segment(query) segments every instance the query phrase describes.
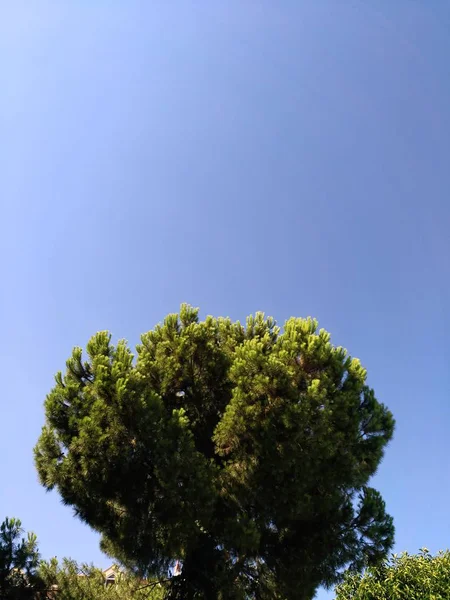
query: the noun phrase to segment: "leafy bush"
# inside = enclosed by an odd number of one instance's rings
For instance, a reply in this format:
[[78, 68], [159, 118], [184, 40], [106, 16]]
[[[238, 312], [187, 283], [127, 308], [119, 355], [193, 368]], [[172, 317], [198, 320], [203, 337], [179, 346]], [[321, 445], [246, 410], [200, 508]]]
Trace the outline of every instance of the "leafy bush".
[[336, 588], [337, 595], [336, 600], [446, 600], [450, 598], [450, 551], [442, 551], [433, 557], [425, 547], [418, 555], [411, 555], [406, 553], [395, 555], [380, 566], [369, 568], [362, 574], [348, 572], [343, 583]]

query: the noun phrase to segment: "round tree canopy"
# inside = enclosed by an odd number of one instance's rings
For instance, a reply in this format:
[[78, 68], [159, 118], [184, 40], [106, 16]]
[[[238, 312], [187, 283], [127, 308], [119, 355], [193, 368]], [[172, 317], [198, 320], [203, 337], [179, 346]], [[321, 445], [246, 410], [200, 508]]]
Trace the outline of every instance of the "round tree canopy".
[[183, 304], [179, 314], [168, 315], [164, 322], [142, 336], [135, 360], [124, 340], [113, 346], [109, 332], [99, 332], [87, 343], [87, 359], [83, 359], [81, 348], [74, 348], [65, 373], [56, 373], [56, 384], [45, 401], [46, 422], [34, 452], [40, 481], [48, 489], [56, 488], [65, 503], [73, 507], [77, 515], [102, 535], [101, 546], [108, 554], [144, 576], [170, 577], [166, 592], [169, 598], [257, 598], [310, 599], [319, 585], [332, 585], [346, 566], [357, 570], [382, 560], [393, 544], [393, 523], [378, 492], [368, 486], [369, 478], [375, 473], [394, 428], [394, 419], [366, 384], [366, 370], [342, 348], [331, 345], [329, 334], [314, 319], [290, 318], [281, 331], [273, 319], [260, 313], [248, 318], [245, 326], [226, 318], [198, 319], [198, 310]]

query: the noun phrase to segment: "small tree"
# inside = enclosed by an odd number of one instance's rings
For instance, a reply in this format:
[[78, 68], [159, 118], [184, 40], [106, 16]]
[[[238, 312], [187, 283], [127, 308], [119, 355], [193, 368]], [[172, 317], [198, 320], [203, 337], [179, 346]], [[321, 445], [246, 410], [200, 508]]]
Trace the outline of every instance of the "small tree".
[[159, 582], [143, 581], [131, 574], [117, 570], [114, 584], [107, 585], [104, 574], [101, 570], [91, 565], [80, 565], [71, 559], [64, 559], [60, 565], [55, 558], [48, 561], [42, 561], [39, 568], [39, 573], [45, 585], [47, 600], [161, 600], [163, 596], [163, 590]]
[[179, 315], [169, 315], [162, 324], [142, 336], [136, 363], [125, 342], [112, 346], [110, 333], [98, 332], [87, 344], [88, 361], [83, 360], [81, 348], [75, 348], [64, 373], [56, 374], [56, 384], [45, 401], [46, 422], [34, 453], [40, 480], [47, 489], [57, 488], [65, 504], [73, 506], [77, 515], [102, 534], [102, 549], [139, 574], [167, 577], [178, 560], [182, 571], [173, 576], [166, 592], [169, 598], [245, 599], [257, 598], [306, 600], [312, 598], [318, 585], [335, 583], [340, 571], [349, 565], [356, 569], [381, 561], [393, 544], [393, 523], [378, 492], [366, 485], [380, 463], [394, 427], [393, 416], [366, 385], [366, 370], [342, 348], [333, 346], [327, 333], [312, 319], [289, 318], [282, 333], [274, 321], [260, 313], [247, 319], [246, 327], [227, 319], [210, 317], [200, 323], [198, 310], [183, 304]]
[[36, 535], [28, 532], [27, 537], [23, 537], [23, 531], [20, 519], [6, 518], [0, 526], [0, 599], [20, 599], [33, 598], [36, 590], [41, 589], [41, 581], [37, 574], [37, 569], [39, 562], [39, 555]]
[[448, 550], [433, 557], [425, 547], [418, 555], [410, 555], [406, 553], [392, 556], [390, 560], [377, 567], [370, 567], [362, 574], [347, 572], [343, 583], [336, 588], [336, 600], [448, 600], [450, 596], [450, 554]]

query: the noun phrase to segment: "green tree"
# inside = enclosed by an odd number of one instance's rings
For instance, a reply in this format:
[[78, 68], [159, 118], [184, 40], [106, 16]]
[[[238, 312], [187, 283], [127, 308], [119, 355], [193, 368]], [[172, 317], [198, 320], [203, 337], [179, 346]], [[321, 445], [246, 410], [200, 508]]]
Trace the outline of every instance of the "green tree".
[[351, 572], [347, 573], [343, 582], [336, 590], [337, 595], [336, 600], [448, 600], [450, 596], [450, 554], [448, 550], [432, 556], [425, 547], [418, 555], [410, 555], [406, 553], [394, 555], [387, 561], [376, 567], [369, 567], [363, 574]]
[[39, 567], [39, 574], [45, 584], [46, 593], [44, 598], [51, 600], [161, 600], [163, 596], [163, 590], [159, 582], [143, 581], [133, 575], [117, 570], [114, 584], [110, 585], [106, 584], [104, 573], [100, 570], [91, 565], [78, 565], [74, 560], [64, 559], [60, 565], [55, 558], [48, 561], [42, 561]]
[[0, 599], [20, 599], [33, 598], [36, 590], [41, 589], [41, 582], [36, 572], [39, 562], [39, 555], [36, 535], [29, 532], [25, 538], [20, 519], [7, 518], [0, 524]]
[[290, 318], [281, 333], [274, 320], [259, 313], [247, 319], [246, 327], [229, 319], [208, 317], [199, 322], [198, 310], [183, 304], [181, 310], [141, 337], [136, 361], [123, 340], [113, 347], [109, 332], [96, 333], [87, 345], [88, 360], [83, 360], [81, 348], [74, 348], [64, 376], [60, 371], [45, 404], [46, 422], [34, 452], [40, 481], [48, 489], [56, 488], [79, 517], [102, 535], [102, 550], [139, 574], [166, 577], [180, 560], [181, 573], [173, 575], [166, 589], [167, 598], [206, 599], [273, 598], [303, 600], [312, 598], [319, 584], [332, 585], [346, 566], [356, 569], [381, 561], [393, 544], [393, 523], [378, 492], [366, 485], [378, 467], [394, 427], [393, 416], [366, 385], [366, 372], [358, 360], [330, 343], [330, 335], [312, 319]]

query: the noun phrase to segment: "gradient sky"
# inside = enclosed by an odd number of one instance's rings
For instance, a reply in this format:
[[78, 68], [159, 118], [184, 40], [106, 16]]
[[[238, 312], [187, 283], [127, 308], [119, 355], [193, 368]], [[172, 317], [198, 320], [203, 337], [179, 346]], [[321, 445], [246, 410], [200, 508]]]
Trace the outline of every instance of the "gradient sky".
[[56, 493], [47, 494], [38, 484], [31, 451], [43, 424], [43, 400], [74, 345], [84, 345], [95, 330], [106, 329], [135, 345], [140, 335], [185, 301], [201, 307], [201, 313], [241, 318], [260, 309], [282, 322], [290, 316], [316, 316], [338, 345], [343, 345], [368, 368], [369, 383], [397, 417], [396, 434], [374, 483], [382, 491], [396, 524], [396, 550], [440, 549], [450, 546], [449, 422], [450, 234], [450, 4], [445, 1], [228, 0], [224, 1], [3, 1], [0, 10], [0, 145], [1, 353], [2, 372], [0, 458], [0, 516], [20, 516], [25, 527], [37, 532], [43, 556], [68, 556], [106, 566], [110, 562], [98, 550], [98, 538], [61, 504]]

